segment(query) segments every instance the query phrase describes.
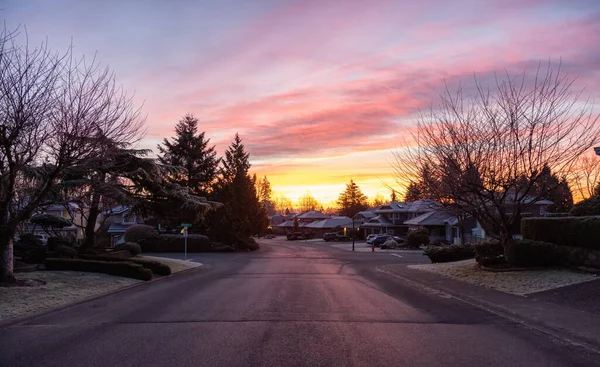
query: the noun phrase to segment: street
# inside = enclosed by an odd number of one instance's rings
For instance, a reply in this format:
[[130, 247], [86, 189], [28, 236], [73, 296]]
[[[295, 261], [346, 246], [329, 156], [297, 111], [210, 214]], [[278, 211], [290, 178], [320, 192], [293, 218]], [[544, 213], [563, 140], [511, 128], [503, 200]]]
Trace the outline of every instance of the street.
[[477, 308], [433, 292], [425, 292], [377, 270], [377, 265], [424, 262], [428, 260], [418, 252], [353, 252], [324, 243], [280, 240], [262, 240], [261, 250], [255, 253], [191, 254], [190, 259], [204, 263], [204, 267], [20, 322], [0, 329], [0, 366], [504, 366], [590, 366], [598, 363], [597, 355]]

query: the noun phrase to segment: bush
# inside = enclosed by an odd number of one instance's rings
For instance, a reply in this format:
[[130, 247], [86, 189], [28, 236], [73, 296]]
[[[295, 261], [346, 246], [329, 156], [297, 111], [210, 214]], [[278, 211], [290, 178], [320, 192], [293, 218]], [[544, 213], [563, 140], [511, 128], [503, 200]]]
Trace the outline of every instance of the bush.
[[597, 195], [584, 200], [576, 204], [574, 204], [570, 212], [571, 216], [595, 216], [600, 215], [600, 196]]
[[141, 240], [151, 240], [157, 237], [158, 233], [154, 227], [140, 224], [136, 224], [131, 226], [125, 231], [124, 238], [126, 242], [138, 242]]
[[245, 239], [241, 239], [237, 241], [237, 249], [245, 251], [247, 250], [250, 251], [255, 251], [259, 249], [260, 245], [252, 238], [247, 238]]
[[43, 246], [43, 244], [42, 240], [31, 233], [26, 233], [19, 236], [19, 241], [17, 241], [17, 244], [30, 245]]
[[68, 246], [60, 245], [61, 246], [57, 246], [54, 250], [55, 253], [61, 256], [66, 257], [73, 258], [77, 256], [77, 250], [73, 248]]
[[115, 250], [120, 251], [125, 251], [125, 250], [130, 252], [132, 256], [136, 256], [140, 254], [142, 252], [141, 247], [136, 243], [130, 242], [126, 242], [117, 246], [116, 246]]
[[570, 246], [588, 248], [600, 250], [600, 216], [583, 216], [585, 217], [543, 218], [523, 218], [521, 226], [521, 232], [524, 239], [551, 243], [563, 246]]
[[104, 255], [98, 256], [85, 256], [85, 260], [91, 260], [109, 262], [127, 262], [141, 265], [145, 268], [151, 270], [154, 274], [161, 275], [171, 275], [171, 268], [167, 265], [160, 262], [152, 259], [140, 258], [130, 258], [124, 259], [112, 257]]
[[49, 250], [54, 251], [57, 247], [61, 246], [68, 247], [73, 247], [73, 242], [70, 241], [70, 239], [61, 237], [49, 237], [46, 244]]
[[530, 267], [558, 266], [562, 263], [562, 259], [559, 248], [556, 244], [530, 240], [517, 240], [512, 243], [513, 247], [512, 249], [515, 260], [515, 266]]
[[462, 245], [439, 245], [441, 246], [431, 245], [427, 246], [424, 250], [424, 255], [428, 256], [432, 263], [440, 263], [457, 261], [469, 259], [473, 258], [475, 255], [475, 250], [473, 245], [469, 244], [464, 244]]
[[[539, 241], [527, 240], [513, 240], [510, 244], [510, 249], [513, 255], [514, 261], [513, 266], [522, 267], [533, 267], [556, 266], [560, 265], [563, 261], [559, 246], [549, 243]], [[487, 242], [475, 244], [476, 260], [480, 265], [487, 266], [505, 264], [504, 247], [498, 242]]]
[[428, 246], [430, 242], [429, 234], [426, 229], [421, 229], [415, 230], [409, 232], [405, 238], [405, 246], [411, 248], [418, 248], [422, 245]]
[[505, 263], [504, 253], [504, 249], [501, 243], [497, 241], [492, 241], [488, 242], [484, 242], [476, 243], [474, 247], [475, 251], [475, 258], [478, 264], [486, 266], [501, 264]]
[[47, 256], [48, 252], [46, 246], [35, 244], [27, 240], [24, 242], [20, 241], [14, 244], [13, 248], [15, 257], [20, 257], [23, 262], [31, 264], [38, 264], [42, 263]]
[[[170, 234], [163, 234], [151, 239], [141, 240], [137, 243], [140, 245], [142, 251], [146, 253], [151, 252], [184, 252], [184, 238], [182, 235]], [[208, 237], [201, 235], [194, 234], [188, 235], [187, 252], [207, 252], [211, 251], [210, 240]]]
[[128, 262], [114, 262], [78, 259], [68, 259], [48, 258], [43, 262], [47, 270], [62, 270], [73, 271], [94, 272], [126, 277], [148, 281], [152, 278], [152, 271], [145, 268], [141, 265]]

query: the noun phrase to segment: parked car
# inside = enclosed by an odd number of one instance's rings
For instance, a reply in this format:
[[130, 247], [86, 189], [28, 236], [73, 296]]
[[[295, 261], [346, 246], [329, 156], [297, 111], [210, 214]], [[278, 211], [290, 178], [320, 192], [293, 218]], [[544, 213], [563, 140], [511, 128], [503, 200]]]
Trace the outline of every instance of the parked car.
[[312, 239], [313, 237], [313, 235], [309, 233], [296, 232], [292, 232], [287, 234], [287, 240], [301, 240]]
[[377, 237], [377, 234], [369, 234], [366, 239], [366, 243], [369, 244], [371, 244], [373, 240]]
[[323, 240], [327, 242], [332, 241], [337, 241], [338, 239], [339, 234], [335, 232], [328, 232], [330, 233], [325, 233], [323, 236]]
[[404, 242], [404, 238], [399, 236], [392, 236], [392, 237], [394, 240], [395, 241], [399, 244], [405, 243]]
[[378, 235], [371, 243], [377, 247], [384, 243], [390, 238], [393, 236], [389, 235], [384, 234], [382, 235]]

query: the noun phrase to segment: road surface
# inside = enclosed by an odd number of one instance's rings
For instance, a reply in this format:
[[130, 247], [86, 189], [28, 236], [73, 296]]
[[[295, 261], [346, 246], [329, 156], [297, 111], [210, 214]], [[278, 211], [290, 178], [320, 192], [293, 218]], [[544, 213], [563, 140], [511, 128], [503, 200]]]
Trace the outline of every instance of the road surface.
[[371, 366], [589, 366], [598, 363], [598, 356], [505, 319], [439, 294], [425, 292], [376, 270], [378, 264], [423, 262], [423, 256], [415, 253], [353, 252], [323, 244], [272, 240], [257, 253], [211, 254], [193, 254], [205, 267], [24, 321], [0, 328], [0, 366]]

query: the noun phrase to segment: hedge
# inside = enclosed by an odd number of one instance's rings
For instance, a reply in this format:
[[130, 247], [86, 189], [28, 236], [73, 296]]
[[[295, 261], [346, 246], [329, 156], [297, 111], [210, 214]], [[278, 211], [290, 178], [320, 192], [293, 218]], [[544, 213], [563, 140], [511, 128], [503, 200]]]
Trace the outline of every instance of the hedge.
[[127, 228], [124, 234], [124, 238], [126, 242], [137, 242], [141, 240], [148, 240], [156, 238], [158, 235], [158, 233], [154, 227], [146, 225], [141, 224], [137, 224], [131, 226]]
[[[137, 243], [140, 245], [142, 252], [184, 252], [184, 239], [183, 235], [169, 234], [163, 234], [154, 238], [145, 240], [141, 240]], [[187, 252], [206, 252], [211, 251], [211, 242], [209, 238], [202, 235], [193, 234], [188, 235], [187, 244]]]
[[598, 196], [593, 196], [578, 203], [573, 205], [573, 207], [570, 212], [571, 215], [576, 216], [593, 216], [600, 215], [600, 195], [596, 195]]
[[137, 243], [131, 242], [126, 242], [124, 243], [119, 245], [114, 248], [118, 251], [123, 251], [125, 250], [130, 252], [132, 256], [136, 256], [138, 255], [142, 252], [141, 248]]
[[87, 260], [92, 260], [110, 262], [127, 262], [141, 265], [145, 268], [151, 270], [154, 274], [161, 275], [171, 275], [171, 268], [167, 265], [160, 262], [152, 259], [140, 258], [128, 258], [124, 259], [101, 255], [97, 256], [88, 256], [83, 257]]
[[431, 245], [427, 246], [424, 250], [424, 255], [428, 256], [432, 263], [440, 263], [457, 261], [469, 259], [473, 258], [475, 255], [474, 247], [470, 244], [465, 244], [461, 245], [445, 245], [437, 246]]
[[582, 217], [534, 218], [523, 218], [521, 226], [521, 232], [524, 239], [552, 243], [558, 245], [588, 248], [600, 250], [600, 216], [584, 216]]
[[137, 279], [144, 280], [146, 281], [151, 279], [153, 275], [151, 270], [145, 268], [141, 265], [128, 262], [112, 262], [91, 260], [48, 258], [43, 262], [47, 270], [63, 270], [72, 271], [95, 272]]
[[[513, 240], [510, 245], [510, 249], [514, 260], [513, 266], [522, 267], [534, 267], [557, 266], [565, 262], [561, 250], [557, 245], [550, 243], [524, 239], [526, 240]], [[503, 246], [498, 242], [483, 242], [475, 245], [475, 257], [478, 264], [485, 266], [497, 265], [506, 263], [505, 259]]]
[[426, 229], [421, 229], [415, 230], [409, 232], [405, 238], [404, 246], [411, 248], [419, 248], [422, 244], [426, 246], [430, 244], [429, 234]]

